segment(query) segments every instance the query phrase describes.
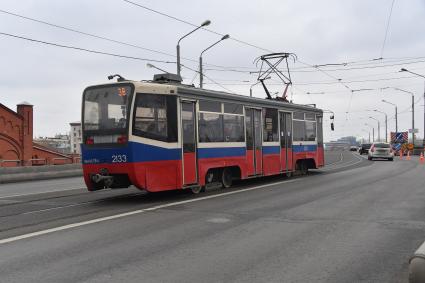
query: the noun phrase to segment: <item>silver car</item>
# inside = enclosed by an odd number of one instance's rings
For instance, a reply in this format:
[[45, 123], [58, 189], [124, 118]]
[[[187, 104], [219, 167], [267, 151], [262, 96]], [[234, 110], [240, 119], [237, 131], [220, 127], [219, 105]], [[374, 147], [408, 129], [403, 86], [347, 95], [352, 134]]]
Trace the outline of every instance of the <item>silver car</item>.
[[375, 158], [386, 159], [392, 161], [393, 161], [394, 157], [394, 152], [390, 144], [389, 143], [385, 143], [379, 142], [381, 143], [373, 143], [369, 150], [368, 151], [368, 160], [371, 160]]

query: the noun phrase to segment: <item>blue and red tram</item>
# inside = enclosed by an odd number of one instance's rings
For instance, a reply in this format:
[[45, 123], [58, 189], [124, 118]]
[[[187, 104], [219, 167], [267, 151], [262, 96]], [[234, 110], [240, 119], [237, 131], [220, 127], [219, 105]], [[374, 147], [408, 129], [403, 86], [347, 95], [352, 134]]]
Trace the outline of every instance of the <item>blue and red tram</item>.
[[306, 173], [308, 169], [324, 167], [323, 130], [323, 111], [314, 107], [273, 100], [255, 98], [215, 91], [200, 89], [181, 84], [161, 81], [142, 82], [132, 81], [122, 81], [115, 83], [87, 87], [83, 93], [82, 118], [83, 142], [81, 149], [85, 183], [90, 191], [106, 188], [120, 188], [132, 185], [151, 192], [179, 189], [190, 189], [194, 192], [199, 192], [206, 184], [219, 181], [225, 187], [231, 186], [233, 180], [280, 174], [290, 175], [296, 171]]

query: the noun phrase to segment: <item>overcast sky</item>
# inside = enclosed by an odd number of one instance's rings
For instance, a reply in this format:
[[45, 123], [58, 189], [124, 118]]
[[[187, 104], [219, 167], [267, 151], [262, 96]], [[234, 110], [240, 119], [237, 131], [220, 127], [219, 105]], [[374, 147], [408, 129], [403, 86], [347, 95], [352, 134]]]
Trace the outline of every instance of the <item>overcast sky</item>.
[[[268, 51], [296, 53], [299, 61], [290, 63], [293, 86], [289, 95], [295, 103], [315, 103], [318, 107], [335, 111], [335, 131], [331, 132], [327, 121], [324, 139], [329, 140], [348, 135], [367, 136], [370, 129], [365, 123], [376, 127], [376, 122], [368, 117], [373, 116], [382, 121], [382, 136], [385, 131], [383, 114], [365, 111], [376, 109], [388, 113], [390, 131], [395, 129], [394, 107], [380, 101], [384, 99], [397, 104], [399, 109], [399, 131], [411, 128], [410, 95], [393, 89], [398, 88], [415, 93], [415, 126], [423, 137], [423, 107], [424, 79], [398, 72], [402, 67], [425, 75], [425, 2], [421, 0], [402, 1], [395, 0], [385, 46], [383, 44], [392, 0], [358, 0], [346, 1], [332, 0], [220, 1], [167, 0], [157, 1], [131, 0], [136, 3], [189, 22], [199, 24], [208, 18], [212, 23], [208, 28], [221, 34], [229, 33], [231, 37], [263, 48], [255, 48], [230, 39], [222, 42], [204, 54], [205, 74], [222, 86], [215, 85], [205, 78], [205, 88], [221, 90], [225, 89], [248, 96], [250, 85], [256, 82], [256, 75], [248, 73], [257, 69], [253, 60]], [[160, 15], [121, 0], [82, 0], [64, 1], [42, 0], [2, 0], [0, 6], [0, 32], [59, 44], [136, 57], [164, 61], [174, 61], [175, 47], [178, 38], [194, 28], [189, 25]], [[85, 86], [107, 82], [107, 75], [118, 73], [127, 78], [136, 80], [149, 79], [158, 71], [146, 67], [146, 61], [126, 59], [55, 47], [0, 35], [0, 102], [15, 110], [17, 102], [28, 101], [34, 105], [34, 136], [48, 136], [69, 131], [69, 123], [80, 120], [81, 95]], [[197, 59], [202, 50], [220, 38], [217, 34], [200, 30], [183, 40], [181, 45], [183, 64], [197, 70]], [[99, 39], [53, 27], [4, 13], [5, 11], [161, 52], [156, 53]], [[183, 69], [184, 82], [199, 84], [199, 79], [191, 70]], [[269, 81], [271, 92], [284, 90], [275, 76]], [[175, 73], [176, 64], [152, 63], [161, 68]], [[264, 92], [259, 85], [253, 88], [253, 96], [264, 97]], [[330, 65], [319, 68], [324, 72], [306, 65], [338, 64], [349, 63], [345, 65]], [[210, 65], [232, 67], [218, 70]], [[374, 89], [366, 91], [350, 91], [360, 89]]]

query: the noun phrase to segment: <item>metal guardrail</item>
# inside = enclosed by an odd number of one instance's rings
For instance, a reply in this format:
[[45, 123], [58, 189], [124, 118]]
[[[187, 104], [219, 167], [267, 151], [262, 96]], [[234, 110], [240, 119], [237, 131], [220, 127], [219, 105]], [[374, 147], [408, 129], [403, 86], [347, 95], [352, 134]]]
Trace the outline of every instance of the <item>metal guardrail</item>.
[[20, 160], [0, 160], [0, 167], [4, 166], [3, 165], [3, 163], [8, 163], [15, 162], [13, 163], [21, 164], [22, 161]]
[[[5, 167], [4, 164], [9, 163], [16, 163], [15, 167], [16, 166], [20, 166], [22, 165], [26, 166], [30, 166], [35, 165], [35, 166], [40, 165], [50, 165], [72, 164], [77, 163], [81, 163], [81, 157], [76, 157], [64, 158], [66, 157], [60, 158], [58, 157], [56, 158], [49, 159], [45, 158], [34, 158], [26, 160], [17, 160], [12, 159], [8, 160], [4, 160], [0, 159], [0, 167]], [[65, 162], [58, 164], [54, 161], [58, 161], [60, 160], [67, 161], [69, 162]]]
[[[31, 163], [31, 165], [47, 165], [47, 159], [37, 158], [32, 158], [34, 159], [30, 159], [29, 158], [28, 163]], [[38, 161], [43, 161], [43, 164], [39, 164]], [[34, 162], [35, 161], [38, 163], [34, 164]]]
[[[55, 161], [62, 160], [69, 161], [69, 164], [72, 164], [73, 162], [72, 158], [61, 158], [57, 157], [59, 158], [54, 158], [50, 159], [52, 160], [52, 163], [50, 164], [54, 165], [56, 164]], [[66, 164], [66, 162], [63, 163]]]

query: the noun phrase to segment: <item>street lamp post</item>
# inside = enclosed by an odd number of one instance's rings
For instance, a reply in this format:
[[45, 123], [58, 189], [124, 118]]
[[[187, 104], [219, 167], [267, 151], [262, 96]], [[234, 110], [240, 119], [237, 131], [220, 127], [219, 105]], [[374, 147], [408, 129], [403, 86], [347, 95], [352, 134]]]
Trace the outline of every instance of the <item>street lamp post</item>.
[[[414, 131], [413, 129], [415, 128], [414, 117], [415, 110], [414, 105], [414, 93], [398, 88], [394, 88], [393, 86], [393, 89], [406, 93], [410, 94], [411, 96], [411, 100], [412, 118], [412, 144], [414, 144], [415, 138]], [[385, 87], [388, 88], [390, 87]]]
[[[365, 123], [365, 125], [371, 127], [372, 129], [372, 142], [376, 141], [375, 140], [374, 127], [371, 125], [367, 123]], [[370, 138], [370, 133], [369, 135], [369, 140]]]
[[382, 102], [395, 106], [395, 131], [397, 134], [398, 130], [398, 114], [397, 105], [388, 101], [387, 101], [383, 99]]
[[377, 131], [378, 129], [378, 142], [381, 140], [380, 135], [380, 121], [377, 119], [373, 117], [369, 116], [369, 118], [374, 120], [377, 121], [378, 126]]
[[412, 144], [414, 144], [415, 138], [414, 130], [413, 130], [415, 127], [414, 115], [415, 111], [414, 102], [414, 94], [411, 92], [401, 89], [397, 88], [393, 88], [396, 90], [407, 93], [411, 95], [411, 100], [412, 118]]
[[199, 26], [179, 39], [176, 47], [177, 51], [177, 75], [180, 76], [181, 76], [181, 72], [180, 55], [180, 43], [182, 39], [183, 39], [194, 32], [201, 28], [205, 26], [208, 26], [211, 22], [210, 20], [206, 20]]
[[364, 129], [362, 129], [363, 132], [368, 133], [368, 141], [370, 144], [371, 140], [370, 131], [368, 131]]
[[[403, 72], [407, 72], [423, 78], [425, 78], [425, 76], [414, 72], [412, 72], [404, 68], [403, 68], [399, 71]], [[425, 147], [425, 106], [424, 108], [424, 127], [423, 136], [424, 134], [423, 140], [423, 144]], [[414, 127], [412, 127], [412, 137], [414, 137]], [[423, 97], [424, 101], [424, 105], [425, 103], [425, 87], [424, 90], [424, 95]], [[412, 101], [412, 108], [414, 104], [414, 101]], [[412, 142], [413, 144], [414, 146], [414, 142]]]
[[202, 61], [202, 57], [203, 53], [219, 43], [224, 40], [229, 38], [230, 36], [227, 34], [226, 34], [219, 40], [202, 51], [200, 55], [199, 62], [199, 66], [200, 84], [200, 88], [203, 88], [203, 70], [202, 65], [203, 65]]
[[380, 111], [376, 109], [374, 110], [373, 111], [384, 114], [385, 116], [385, 136], [386, 134], [385, 138], [385, 142], [388, 142], [388, 121], [387, 117], [388, 118], [386, 113], [382, 111]]

